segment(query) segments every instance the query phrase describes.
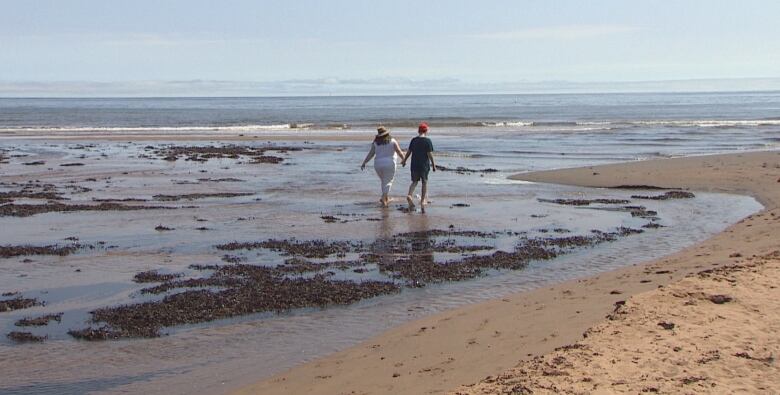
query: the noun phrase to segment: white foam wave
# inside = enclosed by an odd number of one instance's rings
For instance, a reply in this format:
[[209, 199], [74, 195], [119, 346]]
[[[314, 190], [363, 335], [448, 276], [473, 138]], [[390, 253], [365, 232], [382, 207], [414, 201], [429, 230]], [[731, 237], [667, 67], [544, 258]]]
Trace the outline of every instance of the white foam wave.
[[[629, 127], [688, 127], [711, 128], [746, 127], [780, 126], [780, 119], [754, 120], [623, 120], [601, 121], [531, 121], [515, 120], [467, 123], [472, 127], [501, 128], [518, 128], [516, 130], [573, 132], [606, 131]], [[200, 125], [186, 126], [42, 126], [4, 127], [0, 124], [0, 133], [93, 133], [97, 132], [137, 134], [148, 133], [164, 133], [221, 132], [251, 132], [297, 130], [348, 130], [352, 126], [345, 124], [336, 124], [322, 125], [311, 123], [283, 123], [276, 124], [217, 125], [213, 126]], [[456, 127], [464, 124], [455, 124]]]
[[508, 128], [520, 128], [532, 131], [546, 130], [572, 132], [581, 131], [588, 131], [611, 130], [616, 128], [609, 122], [587, 122], [583, 123], [577, 122], [550, 122], [510, 121], [504, 121], [502, 122], [483, 122], [479, 124], [485, 127]]
[[[780, 126], [780, 120], [639, 120], [635, 121], [616, 121], [611, 124], [618, 124], [644, 126], [665, 126], [688, 127], [741, 127], [746, 126], [750, 127], [761, 126]], [[580, 124], [591, 124], [589, 123], [577, 123]]]
[[594, 129], [584, 129], [576, 128], [579, 130], [592, 130], [609, 129], [619, 126], [667, 126], [690, 127], [727, 127], [750, 126], [780, 126], [780, 119], [754, 120], [710, 120], [704, 119], [702, 120], [623, 120], [601, 121], [537, 121], [533, 122], [521, 121], [516, 121], [488, 123], [483, 124], [486, 126], [526, 126], [536, 128], [561, 128], [590, 127]]
[[482, 122], [481, 125], [488, 127], [515, 127], [532, 126], [534, 122], [520, 121], [503, 121], [499, 122]]
[[162, 126], [154, 127], [125, 127], [121, 126], [103, 127], [88, 126], [66, 127], [20, 127], [0, 128], [0, 132], [40, 132], [44, 133], [91, 132], [169, 132], [173, 133], [178, 132], [241, 132], [304, 129], [308, 128], [313, 124], [275, 124], [273, 125], [242, 125], [220, 126], [188, 126], [166, 127]]
[[488, 178], [483, 180], [483, 183], [489, 185], [510, 185], [514, 184], [519, 185], [523, 185], [536, 184], [535, 182], [520, 180], [515, 180], [505, 177], [500, 178]]

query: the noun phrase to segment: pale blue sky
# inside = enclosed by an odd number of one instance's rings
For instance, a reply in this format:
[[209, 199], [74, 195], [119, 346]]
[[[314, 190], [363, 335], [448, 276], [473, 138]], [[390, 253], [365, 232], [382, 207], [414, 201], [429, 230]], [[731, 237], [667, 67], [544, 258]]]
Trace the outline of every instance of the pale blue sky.
[[0, 82], [31, 82], [78, 81], [138, 83], [146, 80], [150, 91], [157, 89], [153, 82], [199, 80], [264, 82], [261, 89], [273, 90], [279, 80], [289, 85], [394, 85], [400, 81], [411, 86], [446, 85], [490, 86], [495, 83], [526, 81], [573, 81], [577, 82], [780, 77], [780, 1], [624, 1], [376, 1], [208, 1], [186, 0], [125, 1], [41, 0], [0, 0]]

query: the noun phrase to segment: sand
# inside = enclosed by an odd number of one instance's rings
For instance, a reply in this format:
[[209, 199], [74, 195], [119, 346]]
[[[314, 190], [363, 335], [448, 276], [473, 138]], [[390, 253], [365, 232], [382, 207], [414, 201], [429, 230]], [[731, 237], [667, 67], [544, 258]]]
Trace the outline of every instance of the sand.
[[[556, 384], [589, 393], [595, 384], [605, 391], [686, 390], [679, 386], [687, 377], [691, 392], [706, 390], [715, 392], [758, 391], [762, 388], [779, 389], [771, 363], [762, 360], [777, 348], [777, 341], [771, 339], [777, 328], [777, 317], [762, 322], [753, 318], [776, 315], [777, 293], [770, 278], [778, 272], [776, 252], [780, 247], [780, 151], [760, 152], [670, 159], [523, 174], [516, 179], [588, 186], [651, 185], [706, 191], [748, 194], [760, 201], [766, 209], [743, 220], [710, 239], [656, 261], [437, 314], [401, 326], [344, 351], [311, 362], [237, 390], [237, 394], [416, 394], [477, 391], [487, 393], [512, 389], [513, 382], [546, 385], [554, 378]], [[560, 356], [565, 357], [569, 376], [544, 375], [545, 362]], [[735, 301], [718, 305], [708, 301], [705, 296], [719, 292], [725, 286]], [[736, 264], [748, 266], [703, 277], [695, 273]], [[713, 329], [711, 317], [730, 329], [717, 336], [696, 331]], [[587, 347], [555, 351], [559, 347], [577, 343], [590, 328]], [[588, 388], [565, 383], [565, 377], [591, 378]], [[614, 320], [604, 320], [607, 315], [616, 316], [614, 303], [629, 300]], [[518, 366], [504, 374], [505, 380], [490, 379], [471, 387], [464, 387]], [[662, 319], [676, 324], [670, 332], [655, 323]], [[668, 346], [683, 343], [681, 350], [669, 357]], [[686, 360], [683, 367], [673, 362], [702, 355], [704, 359]], [[674, 294], [688, 289], [695, 295], [679, 297]], [[620, 343], [608, 331], [620, 331]], [[633, 365], [623, 373], [617, 372], [627, 365]], [[719, 349], [719, 360], [710, 352]], [[679, 306], [690, 298], [694, 304]], [[651, 329], [658, 338], [646, 336]], [[733, 355], [745, 352], [750, 358]], [[736, 279], [718, 281], [714, 278]], [[588, 357], [599, 352], [598, 358]], [[712, 359], [701, 364], [696, 361]]]
[[734, 265], [700, 272], [663, 288], [634, 296], [612, 313], [606, 321], [588, 330], [584, 340], [521, 364], [495, 377], [488, 378], [475, 385], [461, 388], [453, 394], [554, 393], [581, 394], [604, 392], [653, 393], [778, 393], [780, 389], [780, 366], [774, 362], [780, 350], [780, 292], [776, 286], [780, 271], [780, 250], [766, 256], [747, 258]]

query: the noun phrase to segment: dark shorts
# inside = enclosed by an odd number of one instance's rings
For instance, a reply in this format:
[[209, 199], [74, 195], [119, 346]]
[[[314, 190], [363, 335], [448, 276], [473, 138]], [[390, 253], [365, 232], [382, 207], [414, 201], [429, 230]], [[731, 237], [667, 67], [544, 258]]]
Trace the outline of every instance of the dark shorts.
[[423, 183], [427, 183], [429, 172], [428, 168], [425, 170], [411, 170], [411, 178], [412, 182], [417, 182], [421, 180], [422, 180]]

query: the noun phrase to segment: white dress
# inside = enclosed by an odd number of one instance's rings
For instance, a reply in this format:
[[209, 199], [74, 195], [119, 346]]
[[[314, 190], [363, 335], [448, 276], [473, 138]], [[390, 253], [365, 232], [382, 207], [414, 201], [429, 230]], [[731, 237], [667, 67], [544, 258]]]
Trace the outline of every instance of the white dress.
[[395, 149], [396, 139], [391, 139], [388, 143], [380, 145], [374, 142], [375, 155], [374, 164], [374, 168], [379, 178], [380, 178], [382, 193], [384, 195], [389, 193], [393, 182], [396, 169], [396, 161], [397, 155]]

